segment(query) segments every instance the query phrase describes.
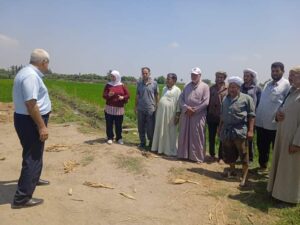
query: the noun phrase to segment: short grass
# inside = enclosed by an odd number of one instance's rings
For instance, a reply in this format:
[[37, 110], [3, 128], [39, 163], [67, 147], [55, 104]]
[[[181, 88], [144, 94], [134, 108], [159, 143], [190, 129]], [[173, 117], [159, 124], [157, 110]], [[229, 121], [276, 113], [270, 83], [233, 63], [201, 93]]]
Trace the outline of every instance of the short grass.
[[128, 172], [136, 174], [145, 174], [147, 173], [146, 166], [144, 162], [144, 159], [140, 157], [136, 157], [123, 155], [116, 155], [115, 158], [114, 162], [118, 167], [119, 168], [126, 169]]
[[9, 79], [0, 79], [0, 102], [12, 102], [12, 94], [13, 80]]

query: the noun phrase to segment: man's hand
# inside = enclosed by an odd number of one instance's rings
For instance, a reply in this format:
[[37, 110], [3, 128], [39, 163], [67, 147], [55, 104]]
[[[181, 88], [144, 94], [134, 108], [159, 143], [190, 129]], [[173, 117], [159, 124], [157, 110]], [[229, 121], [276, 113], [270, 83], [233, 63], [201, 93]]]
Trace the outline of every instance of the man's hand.
[[284, 112], [278, 111], [276, 114], [276, 121], [280, 122], [284, 120], [285, 116]]
[[44, 127], [39, 129], [40, 141], [43, 142], [47, 140], [49, 135], [48, 136], [48, 131], [47, 127]]
[[290, 147], [289, 145], [289, 153], [291, 154], [295, 153], [299, 151], [300, 153], [300, 146], [291, 145]]
[[25, 104], [31, 117], [34, 121], [38, 128], [38, 130], [40, 137], [40, 141], [44, 142], [44, 141], [48, 139], [48, 130], [43, 120], [41, 115], [40, 114], [39, 109], [36, 103], [36, 100], [34, 99], [28, 101], [26, 101]]
[[191, 115], [192, 117], [195, 112], [195, 110], [191, 107], [190, 106], [188, 107], [187, 108], [186, 114], [191, 117]]
[[124, 98], [124, 96], [119, 95], [118, 98], [119, 96], [119, 100], [123, 100]]
[[248, 140], [252, 140], [254, 135], [254, 132], [252, 131], [248, 131], [247, 134], [247, 138]]

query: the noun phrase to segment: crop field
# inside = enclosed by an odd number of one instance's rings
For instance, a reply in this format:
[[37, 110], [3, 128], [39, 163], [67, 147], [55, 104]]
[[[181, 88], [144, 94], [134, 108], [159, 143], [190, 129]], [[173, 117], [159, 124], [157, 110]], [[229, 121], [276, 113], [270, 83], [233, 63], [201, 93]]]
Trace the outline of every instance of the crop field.
[[[50, 92], [53, 90], [59, 90], [66, 93], [70, 97], [77, 98], [86, 102], [93, 105], [99, 106], [100, 108], [104, 108], [105, 104], [105, 99], [103, 99], [102, 95], [105, 85], [104, 83], [88, 83], [67, 81], [55, 80], [45, 80], [45, 83]], [[9, 79], [0, 79], [0, 102], [12, 102], [12, 90], [13, 80]], [[128, 85], [126, 85], [130, 93], [130, 98], [126, 106], [126, 117], [132, 120], [135, 120], [135, 115], [134, 110], [136, 91], [136, 87], [133, 83]], [[164, 85], [160, 85], [160, 92], [162, 89]]]

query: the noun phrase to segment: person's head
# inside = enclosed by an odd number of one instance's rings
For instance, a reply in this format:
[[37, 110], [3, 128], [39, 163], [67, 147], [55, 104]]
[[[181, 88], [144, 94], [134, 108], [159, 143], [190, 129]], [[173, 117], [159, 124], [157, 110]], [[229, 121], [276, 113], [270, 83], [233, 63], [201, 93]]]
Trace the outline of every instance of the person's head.
[[114, 70], [113, 69], [110, 73], [110, 78], [111, 82], [120, 82], [121, 80], [121, 76], [119, 72], [120, 71]]
[[41, 72], [46, 73], [48, 71], [48, 67], [50, 58], [49, 53], [43, 49], [34, 49], [32, 53], [31, 52], [30, 60], [30, 64], [31, 64], [37, 67]]
[[225, 81], [227, 77], [227, 73], [223, 71], [217, 71], [215, 74], [215, 83], [217, 84], [221, 84], [225, 83]]
[[201, 75], [201, 69], [197, 67], [196, 67], [192, 69], [191, 72], [191, 81], [195, 84], [196, 84], [200, 81]]
[[250, 84], [248, 85], [256, 84], [257, 82], [257, 72], [249, 68], [248, 68], [244, 70], [243, 73], [243, 79], [245, 84]]
[[168, 88], [170, 88], [174, 86], [176, 84], [177, 80], [177, 75], [174, 73], [169, 73], [168, 75], [167, 73], [166, 84]]
[[240, 88], [243, 83], [243, 79], [240, 79], [242, 78], [235, 76], [233, 76], [228, 79], [229, 86], [228, 84], [228, 92], [229, 96], [233, 98], [237, 96], [240, 92]]
[[300, 66], [297, 66], [293, 68], [289, 71], [289, 79], [291, 86], [295, 87], [296, 88], [300, 88]]
[[149, 67], [142, 67], [141, 72], [143, 80], [148, 80], [151, 74], [151, 71]]
[[280, 62], [274, 62], [271, 66], [271, 76], [272, 78], [275, 82], [280, 80], [282, 77], [284, 73], [284, 64]]

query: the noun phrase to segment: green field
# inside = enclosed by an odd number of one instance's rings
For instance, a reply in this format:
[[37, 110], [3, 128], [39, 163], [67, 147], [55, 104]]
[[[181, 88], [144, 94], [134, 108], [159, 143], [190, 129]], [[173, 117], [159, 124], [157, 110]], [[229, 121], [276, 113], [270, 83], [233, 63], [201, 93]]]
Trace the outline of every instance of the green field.
[[0, 79], [0, 102], [12, 102], [12, 90], [13, 80], [9, 79]]
[[[64, 92], [68, 95], [72, 97], [77, 98], [91, 104], [99, 106], [100, 108], [104, 108], [105, 104], [105, 100], [102, 96], [105, 85], [104, 83], [85, 83], [68, 81], [54, 80], [45, 80], [45, 83], [51, 93], [52, 90], [60, 90]], [[13, 80], [7, 79], [0, 79], [0, 102], [12, 102], [12, 90]], [[132, 84], [126, 86], [130, 93], [130, 98], [126, 106], [126, 116], [132, 120], [135, 120], [134, 107], [135, 104], [136, 86]], [[160, 85], [160, 89], [162, 89], [163, 85]]]

